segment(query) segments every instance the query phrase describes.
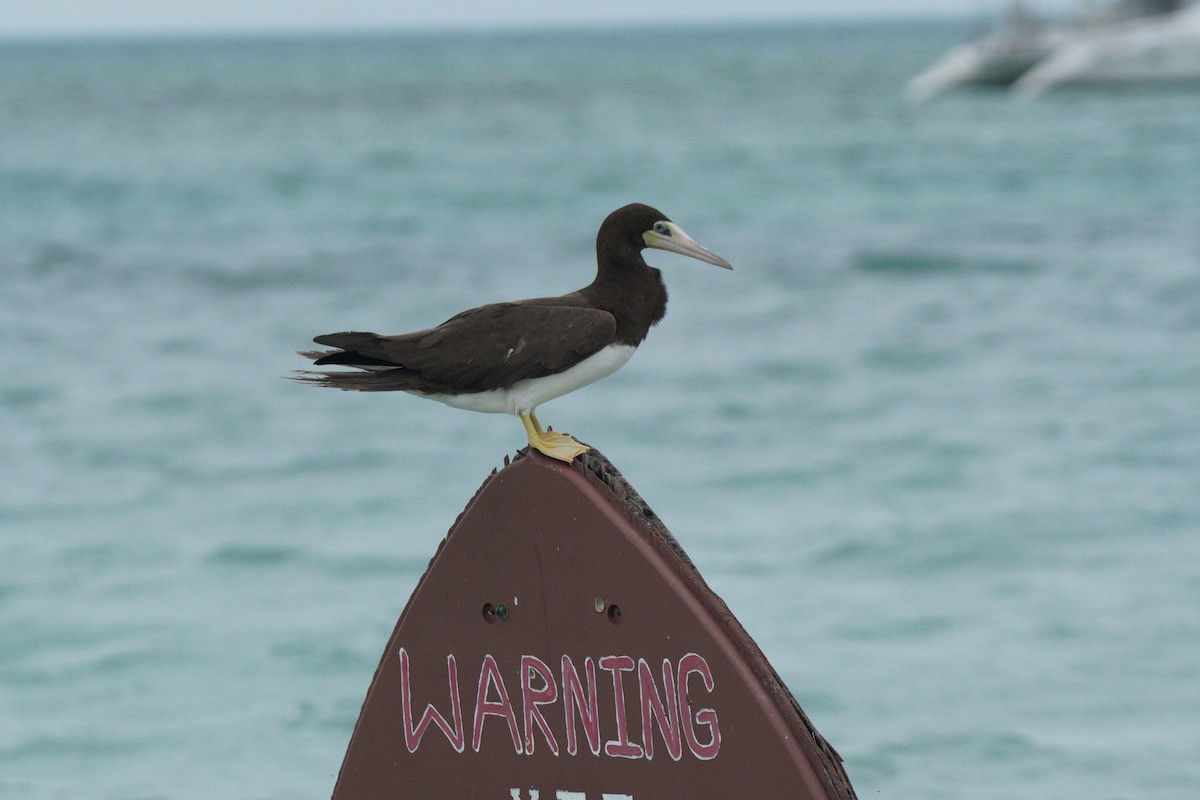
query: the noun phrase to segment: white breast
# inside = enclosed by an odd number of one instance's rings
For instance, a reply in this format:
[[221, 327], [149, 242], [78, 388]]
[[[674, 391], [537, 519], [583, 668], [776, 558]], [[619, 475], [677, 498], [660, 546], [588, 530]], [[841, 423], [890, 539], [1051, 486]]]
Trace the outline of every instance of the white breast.
[[457, 408], [487, 413], [501, 413], [516, 414], [528, 413], [543, 403], [587, 385], [611, 374], [625, 364], [632, 356], [637, 348], [627, 345], [610, 345], [563, 372], [548, 376], [521, 381], [507, 388], [459, 395], [413, 393]]

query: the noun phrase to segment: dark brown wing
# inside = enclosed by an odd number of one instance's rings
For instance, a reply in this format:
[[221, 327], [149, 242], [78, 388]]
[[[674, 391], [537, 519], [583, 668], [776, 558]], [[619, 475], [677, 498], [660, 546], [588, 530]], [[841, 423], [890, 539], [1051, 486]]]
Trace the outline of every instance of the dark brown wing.
[[467, 393], [506, 387], [523, 380], [562, 372], [613, 342], [617, 324], [610, 313], [592, 308], [543, 304], [501, 303], [466, 311], [431, 329], [394, 337], [361, 332], [346, 332], [315, 337], [317, 343], [341, 349], [328, 353], [312, 353], [318, 366], [347, 365], [370, 371], [366, 373], [320, 373], [326, 377], [313, 379], [322, 384], [360, 390], [398, 390]]

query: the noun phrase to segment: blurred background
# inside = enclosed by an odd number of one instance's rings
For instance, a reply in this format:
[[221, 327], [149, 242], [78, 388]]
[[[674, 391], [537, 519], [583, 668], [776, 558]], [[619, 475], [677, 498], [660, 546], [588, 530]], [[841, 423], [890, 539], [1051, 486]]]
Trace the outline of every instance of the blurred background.
[[[0, 798], [327, 798], [383, 644], [438, 543], [485, 476], [526, 441], [516, 419], [467, 413], [402, 395], [350, 395], [284, 381], [313, 335], [343, 329], [411, 331], [483, 302], [569, 292], [592, 280], [597, 226], [618, 205], [650, 202], [736, 266], [733, 274], [656, 252], [672, 295], [667, 317], [620, 373], [542, 408], [542, 420], [598, 446], [640, 491], [767, 653], [866, 798], [1200, 797], [1200, 91], [1187, 79], [1045, 81], [1021, 92], [1021, 76], [1073, 45], [1133, 35], [1178, 59], [1145, 25], [1174, 42], [1194, 9], [1171, 9], [1172, 18], [1074, 16], [1074, 7], [901, 2], [572, 7], [378, 4], [124, 3], [120, 9], [17, 1], [0, 22]], [[993, 54], [988, 36], [1042, 43], [1042, 53], [1008, 80], [912, 81], [945, 59]]]

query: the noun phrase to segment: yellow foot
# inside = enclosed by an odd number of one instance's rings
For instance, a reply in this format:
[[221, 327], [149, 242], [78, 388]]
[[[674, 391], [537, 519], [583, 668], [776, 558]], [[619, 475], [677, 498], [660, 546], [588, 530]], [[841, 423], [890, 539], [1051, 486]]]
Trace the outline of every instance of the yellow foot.
[[589, 451], [589, 447], [579, 442], [569, 435], [557, 433], [552, 431], [544, 431], [532, 416], [522, 414], [521, 418], [526, 430], [530, 446], [549, 457], [569, 463], [579, 456]]
[[556, 434], [544, 434], [539, 440], [529, 442], [533, 447], [547, 456], [569, 463], [579, 456], [589, 451], [589, 447], [566, 435]]

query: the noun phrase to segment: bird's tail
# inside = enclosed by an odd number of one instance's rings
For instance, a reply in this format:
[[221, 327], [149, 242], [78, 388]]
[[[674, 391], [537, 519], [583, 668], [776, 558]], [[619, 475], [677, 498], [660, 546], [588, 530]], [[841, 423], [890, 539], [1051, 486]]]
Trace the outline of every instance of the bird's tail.
[[[287, 377], [298, 382], [350, 391], [419, 391], [426, 389], [425, 382], [417, 375], [402, 367], [366, 364], [353, 364], [355, 371], [337, 370], [294, 370], [295, 374]], [[315, 362], [342, 353], [336, 350], [296, 351], [301, 355]]]

